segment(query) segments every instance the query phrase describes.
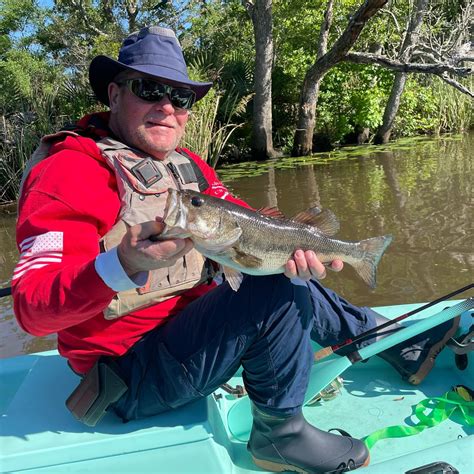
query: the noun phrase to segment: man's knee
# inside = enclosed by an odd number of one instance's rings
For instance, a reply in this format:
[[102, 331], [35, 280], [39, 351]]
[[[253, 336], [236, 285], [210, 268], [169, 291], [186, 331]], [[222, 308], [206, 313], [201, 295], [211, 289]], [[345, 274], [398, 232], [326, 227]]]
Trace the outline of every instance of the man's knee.
[[282, 274], [260, 277], [262, 276], [249, 276], [244, 279], [247, 286], [247, 292], [245, 297], [248, 298], [250, 315], [253, 319], [261, 320], [271, 318], [288, 319], [297, 318], [306, 327], [311, 323], [313, 312], [313, 306], [307, 285], [301, 280], [291, 280]]

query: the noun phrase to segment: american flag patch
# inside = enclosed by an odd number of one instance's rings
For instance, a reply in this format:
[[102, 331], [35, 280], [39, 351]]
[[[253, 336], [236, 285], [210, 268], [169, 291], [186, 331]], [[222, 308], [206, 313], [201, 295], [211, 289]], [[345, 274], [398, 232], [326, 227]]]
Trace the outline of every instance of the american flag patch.
[[22, 241], [20, 245], [20, 258], [13, 272], [12, 281], [20, 277], [30, 270], [41, 268], [52, 263], [61, 262], [63, 253], [63, 232], [52, 231], [41, 235], [30, 237]]

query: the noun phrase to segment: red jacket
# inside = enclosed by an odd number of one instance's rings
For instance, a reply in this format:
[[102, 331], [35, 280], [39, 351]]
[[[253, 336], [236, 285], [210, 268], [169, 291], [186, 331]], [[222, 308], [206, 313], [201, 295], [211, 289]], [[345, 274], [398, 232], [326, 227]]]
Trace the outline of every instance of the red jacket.
[[[118, 218], [120, 203], [115, 174], [107, 165], [93, 139], [69, 136], [51, 147], [49, 156], [33, 168], [26, 181], [20, 202], [16, 236], [21, 255], [12, 280], [15, 316], [24, 330], [38, 337], [58, 332], [58, 350], [64, 357], [68, 358], [74, 370], [85, 374], [100, 355], [121, 356], [147, 332], [158, 326], [193, 300], [210, 290], [213, 286], [203, 285], [192, 289], [182, 295], [114, 320], [106, 320], [102, 313], [116, 293], [104, 283], [95, 270], [94, 261], [99, 252], [99, 239], [109, 231]], [[210, 186], [205, 193], [229, 200], [248, 208], [245, 203], [231, 196], [217, 177], [216, 172], [196, 155], [186, 150], [201, 169]], [[89, 124], [90, 116], [78, 123], [83, 126]], [[97, 136], [104, 136], [104, 130], [95, 130]], [[100, 118], [108, 120], [108, 114], [100, 114]]]

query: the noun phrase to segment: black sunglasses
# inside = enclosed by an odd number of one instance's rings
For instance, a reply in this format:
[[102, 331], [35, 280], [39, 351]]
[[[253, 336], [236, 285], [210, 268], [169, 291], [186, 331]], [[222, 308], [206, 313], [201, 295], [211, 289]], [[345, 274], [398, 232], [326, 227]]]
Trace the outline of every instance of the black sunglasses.
[[166, 94], [174, 107], [190, 110], [195, 102], [196, 96], [195, 92], [190, 89], [184, 88], [176, 88], [156, 81], [151, 79], [141, 78], [135, 78], [117, 82], [118, 85], [126, 85], [131, 92], [137, 97], [148, 102], [160, 102]]

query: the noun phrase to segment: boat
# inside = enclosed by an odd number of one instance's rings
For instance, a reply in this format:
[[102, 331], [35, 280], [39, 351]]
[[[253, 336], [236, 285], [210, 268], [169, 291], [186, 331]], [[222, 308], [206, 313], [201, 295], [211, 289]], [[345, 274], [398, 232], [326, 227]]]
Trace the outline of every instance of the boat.
[[[0, 471], [6, 473], [149, 473], [167, 473], [245, 474], [262, 472], [252, 461], [246, 447], [245, 429], [235, 428], [230, 421], [232, 412], [246, 398], [241, 389], [243, 385], [240, 371], [229, 381], [233, 394], [221, 388], [209, 396], [178, 409], [151, 418], [123, 423], [112, 413], [108, 413], [96, 427], [89, 427], [76, 420], [65, 406], [65, 401], [79, 380], [55, 350], [0, 360], [0, 398], [1, 420]], [[435, 367], [422, 384], [413, 386], [401, 380], [400, 376], [380, 358], [372, 357], [363, 363], [355, 364], [340, 374], [344, 384], [322, 392], [317, 401], [304, 408], [306, 419], [321, 429], [341, 428], [355, 437], [363, 438], [387, 426], [414, 427], [418, 422], [412, 418], [413, 408], [425, 400], [443, 396], [455, 386], [473, 387], [474, 361], [471, 354], [464, 356], [464, 364], [459, 363], [460, 357], [447, 347], [439, 356]], [[419, 472], [426, 473], [458, 472], [464, 474], [474, 473], [474, 427], [458, 413], [453, 413], [447, 419], [412, 436], [381, 439], [371, 447], [371, 463], [360, 472], [370, 474]], [[420, 307], [421, 303], [373, 308], [391, 319]], [[446, 300], [406, 320], [406, 326], [439, 312], [447, 305]], [[462, 313], [461, 332], [471, 329], [473, 310]], [[250, 426], [250, 413], [240, 419], [240, 424]], [[472, 401], [465, 404], [470, 410], [472, 423]], [[415, 469], [432, 464], [432, 468]]]

